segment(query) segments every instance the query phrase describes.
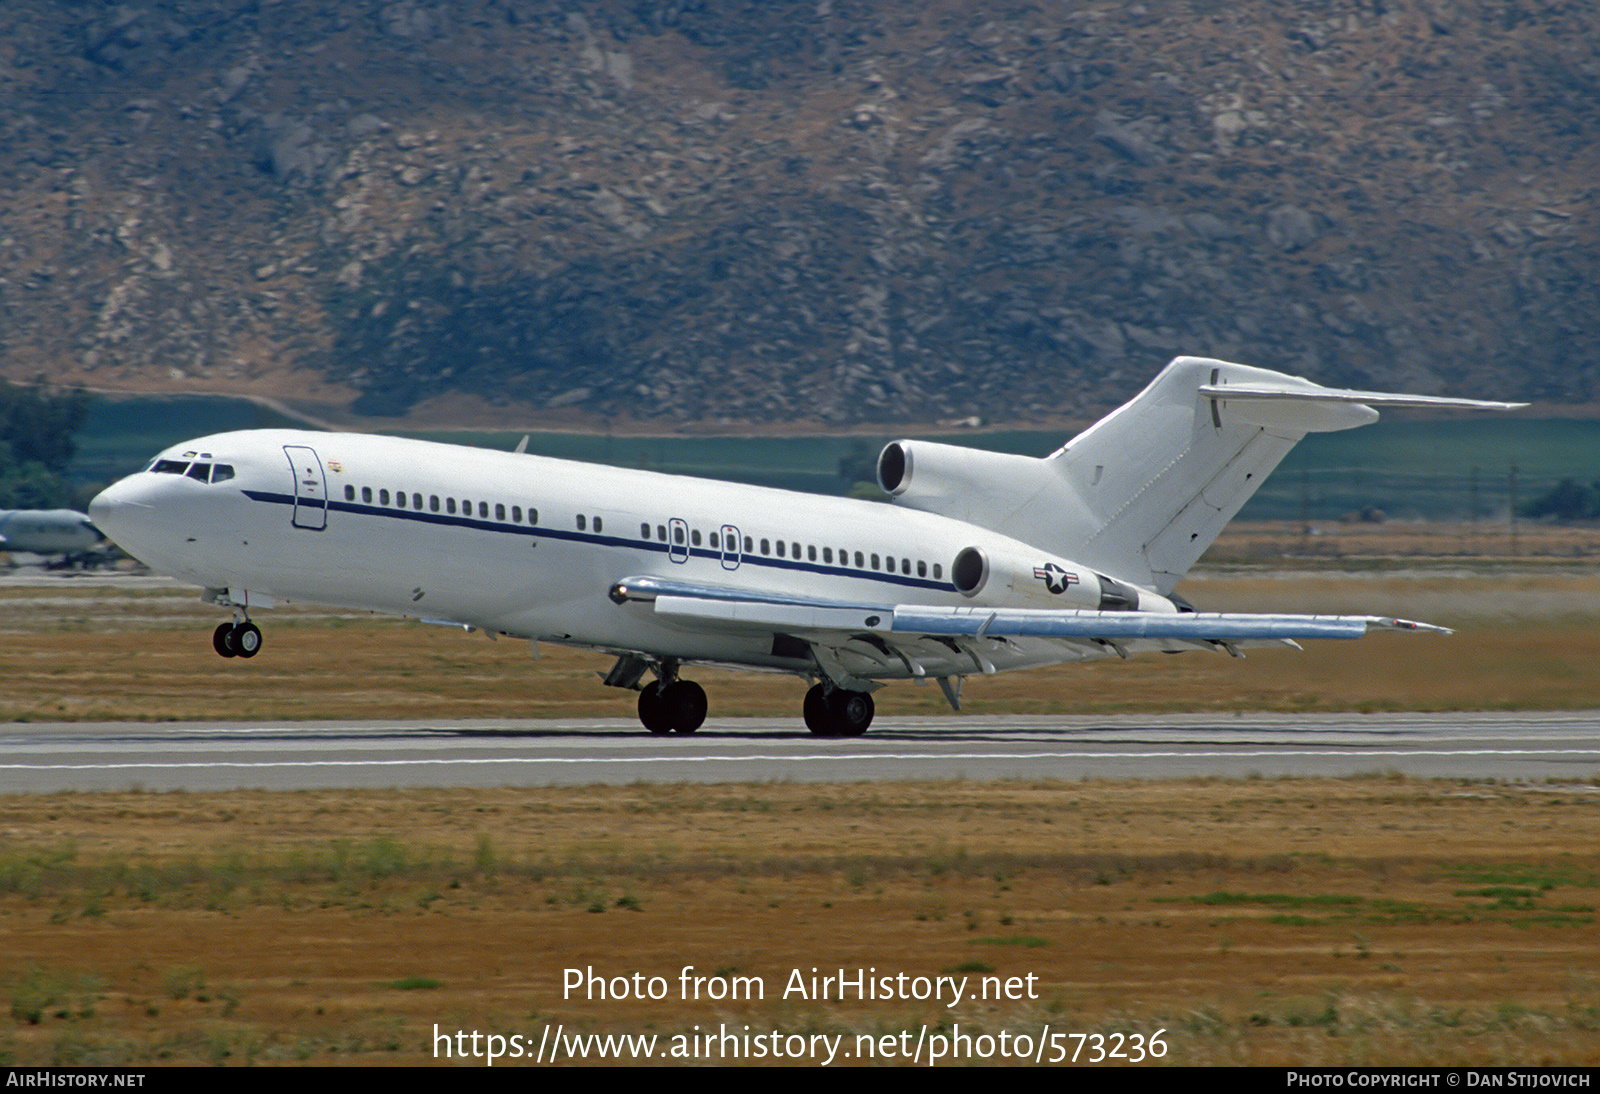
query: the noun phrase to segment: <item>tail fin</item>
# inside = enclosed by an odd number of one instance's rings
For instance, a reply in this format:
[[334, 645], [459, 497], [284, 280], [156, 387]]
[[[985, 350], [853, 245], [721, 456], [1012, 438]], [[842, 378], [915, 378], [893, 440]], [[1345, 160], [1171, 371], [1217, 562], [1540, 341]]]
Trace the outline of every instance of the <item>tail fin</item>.
[[1167, 594], [1188, 571], [1292, 447], [1308, 433], [1352, 428], [1378, 420], [1374, 405], [1509, 409], [1523, 405], [1330, 389], [1286, 374], [1206, 358], [1180, 357], [1171, 362], [1142, 393], [1048, 457], [1058, 482], [1053, 513], [1032, 509], [1021, 537], [1116, 576]]
[[1130, 583], [1168, 594], [1292, 447], [1308, 433], [1347, 429], [1377, 421], [1374, 405], [1504, 410], [1526, 405], [1333, 389], [1282, 373], [1207, 358], [1177, 357], [1137, 396], [1044, 460], [920, 441], [893, 441], [879, 457], [878, 483], [900, 503], [1002, 532]]

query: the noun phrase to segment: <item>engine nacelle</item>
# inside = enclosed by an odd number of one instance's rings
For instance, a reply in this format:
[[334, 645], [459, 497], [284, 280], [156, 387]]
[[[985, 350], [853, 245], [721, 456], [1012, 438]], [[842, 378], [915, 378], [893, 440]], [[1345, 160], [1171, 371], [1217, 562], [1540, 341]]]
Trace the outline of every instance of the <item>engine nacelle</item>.
[[878, 485], [899, 503], [914, 508], [991, 527], [999, 515], [1025, 505], [1047, 486], [1059, 484], [1059, 478], [1052, 473], [1049, 461], [1026, 456], [987, 451], [925, 441], [898, 440], [887, 444], [880, 454], [877, 466]]
[[958, 551], [951, 568], [951, 581], [959, 592], [988, 606], [1007, 607], [1167, 612], [1179, 610], [1166, 598], [1147, 590], [1140, 590], [1071, 561], [1041, 552], [1026, 554], [1008, 546], [973, 546]]

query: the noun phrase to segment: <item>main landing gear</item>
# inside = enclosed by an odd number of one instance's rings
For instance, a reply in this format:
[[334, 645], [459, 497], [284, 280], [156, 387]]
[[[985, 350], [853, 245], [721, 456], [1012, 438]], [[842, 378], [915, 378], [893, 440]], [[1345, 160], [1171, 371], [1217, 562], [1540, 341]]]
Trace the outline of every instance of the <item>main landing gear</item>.
[[[638, 690], [638, 717], [650, 734], [692, 734], [702, 726], [707, 714], [707, 697], [701, 685], [678, 677], [679, 661], [669, 657], [656, 662], [641, 654], [623, 653], [603, 679], [607, 686]], [[845, 689], [825, 680], [810, 687], [803, 704], [804, 721], [811, 733], [820, 737], [839, 738], [860, 736], [870, 728], [876, 708], [870, 692]], [[656, 679], [645, 684], [646, 673], [654, 671]]]
[[639, 719], [652, 734], [666, 734], [672, 732], [692, 734], [704, 723], [708, 707], [706, 694], [701, 686], [690, 680], [659, 680], [640, 689], [638, 704]]
[[239, 622], [226, 622], [218, 626], [213, 634], [213, 645], [217, 653], [224, 657], [234, 657], [251, 658], [259, 652], [262, 642], [262, 633], [256, 625], [246, 619]]
[[870, 692], [852, 691], [819, 683], [811, 687], [806, 694], [803, 709], [805, 723], [812, 734], [821, 737], [851, 737], [863, 735], [871, 725], [875, 711], [875, 705]]

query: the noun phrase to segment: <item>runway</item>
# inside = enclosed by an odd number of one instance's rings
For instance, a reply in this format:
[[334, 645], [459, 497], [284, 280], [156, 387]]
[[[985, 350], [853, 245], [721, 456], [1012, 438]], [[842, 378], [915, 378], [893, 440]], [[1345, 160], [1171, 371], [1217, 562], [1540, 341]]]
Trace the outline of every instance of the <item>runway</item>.
[[1393, 772], [1420, 777], [1572, 782], [1600, 779], [1600, 711], [1458, 714], [1003, 716], [880, 719], [866, 737], [844, 740], [814, 739], [793, 719], [713, 719], [691, 737], [651, 737], [632, 720], [438, 720], [406, 722], [29, 723], [0, 730], [0, 793], [115, 790], [187, 790], [525, 786], [601, 784], [825, 781], [1338, 776]]

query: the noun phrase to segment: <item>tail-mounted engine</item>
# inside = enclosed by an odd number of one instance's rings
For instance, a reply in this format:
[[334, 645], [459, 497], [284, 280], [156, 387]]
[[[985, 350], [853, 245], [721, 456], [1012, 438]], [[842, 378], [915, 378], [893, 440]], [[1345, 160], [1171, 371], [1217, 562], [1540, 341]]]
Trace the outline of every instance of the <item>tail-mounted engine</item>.
[[1025, 554], [1011, 548], [970, 546], [957, 553], [951, 569], [952, 582], [963, 595], [997, 607], [1024, 607], [1113, 611], [1176, 610], [1164, 597], [1133, 587], [1067, 560], [1042, 553]]

